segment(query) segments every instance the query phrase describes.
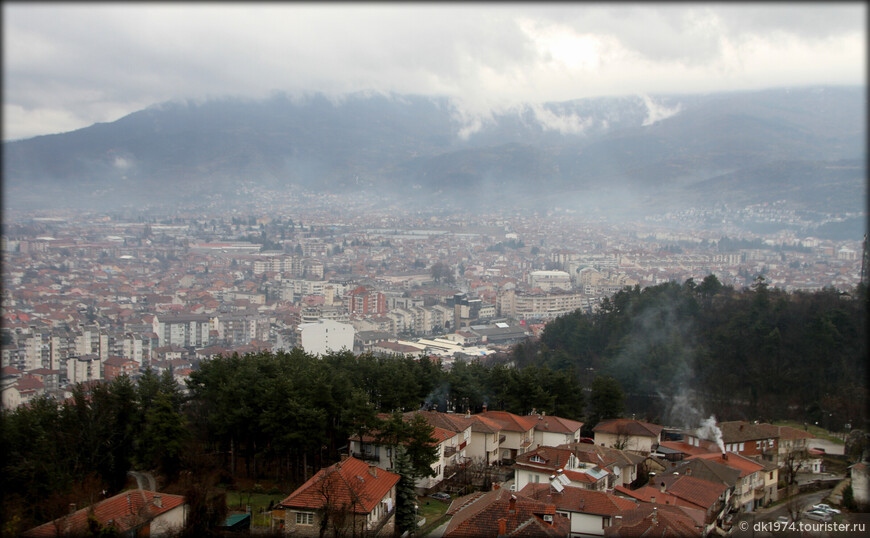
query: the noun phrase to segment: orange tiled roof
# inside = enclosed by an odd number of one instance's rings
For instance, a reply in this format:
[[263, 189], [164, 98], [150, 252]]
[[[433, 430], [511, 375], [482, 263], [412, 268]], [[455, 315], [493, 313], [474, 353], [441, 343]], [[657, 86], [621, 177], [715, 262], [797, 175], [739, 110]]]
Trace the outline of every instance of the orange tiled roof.
[[528, 483], [518, 494], [549, 504], [553, 504], [557, 509], [599, 515], [614, 515], [626, 510], [632, 509], [638, 506], [635, 502], [609, 493], [570, 486], [565, 487], [560, 493], [552, 490], [550, 485], [546, 483]]
[[399, 480], [400, 476], [382, 469], [374, 468], [375, 476], [371, 474], [369, 465], [361, 460], [350, 457], [343, 461], [321, 470], [299, 488], [282, 501], [279, 505], [292, 508], [320, 509], [325, 503], [325, 492], [332, 496], [329, 501], [339, 506], [347, 506], [355, 512], [364, 514], [372, 511], [376, 505], [388, 495], [391, 489]]
[[536, 420], [535, 426], [535, 430], [544, 432], [563, 433], [572, 433], [576, 432], [582, 428], [583, 422], [576, 421], [555, 416], [537, 415], [529, 415], [532, 419]]
[[623, 513], [622, 523], [605, 529], [604, 535], [608, 537], [614, 536], [623, 537], [652, 537], [657, 536], [680, 537], [699, 537], [703, 535], [703, 528], [680, 508], [676, 507], [640, 504], [637, 508]]
[[[158, 516], [182, 505], [186, 501], [183, 496], [148, 491], [139, 489], [124, 492], [88, 507], [79, 510], [70, 515], [31, 529], [22, 534], [23, 537], [54, 537], [58, 535], [58, 529], [69, 529], [69, 534], [76, 535], [87, 533], [88, 528], [87, 518], [91, 513], [103, 526], [109, 526], [110, 522], [117, 530], [123, 533], [138, 528]], [[160, 507], [155, 502], [155, 496], [160, 496]]]
[[535, 427], [536, 420], [531, 417], [517, 415], [504, 411], [486, 411], [478, 415], [491, 419], [501, 425], [503, 431], [524, 432], [531, 430]]
[[697, 458], [701, 458], [721, 464], [740, 471], [740, 477], [743, 478], [745, 476], [764, 469], [764, 466], [748, 458], [742, 456], [733, 452], [727, 452], [727, 459], [723, 458], [723, 454], [704, 454], [690, 457], [689, 459]]
[[661, 434], [663, 427], [658, 425], [630, 419], [613, 419], [602, 421], [593, 428], [593, 432], [652, 437], [657, 437]]
[[664, 476], [655, 478], [655, 483], [665, 482], [667, 493], [671, 494], [682, 499], [690, 502], [706, 510], [713, 506], [717, 501], [720, 495], [728, 489], [726, 485], [721, 483], [717, 483], [691, 476], [679, 475]]
[[[499, 525], [504, 525], [504, 535], [521, 536], [567, 536], [570, 531], [570, 522], [567, 518], [555, 514], [555, 506], [514, 494], [506, 489], [497, 489], [480, 496], [464, 504], [454, 515], [444, 533], [444, 537], [466, 537], [495, 536], [501, 534]], [[545, 522], [543, 518], [546, 514], [554, 519], [552, 524]], [[514, 502], [510, 502], [513, 496]]]

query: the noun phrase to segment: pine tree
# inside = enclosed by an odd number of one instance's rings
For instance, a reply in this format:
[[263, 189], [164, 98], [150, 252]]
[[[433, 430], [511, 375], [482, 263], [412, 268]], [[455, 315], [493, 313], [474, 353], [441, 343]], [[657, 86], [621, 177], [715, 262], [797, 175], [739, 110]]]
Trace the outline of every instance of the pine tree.
[[414, 488], [415, 478], [415, 473], [408, 456], [403, 446], [399, 445], [396, 449], [394, 463], [394, 471], [401, 477], [396, 487], [396, 511], [395, 522], [397, 529], [402, 533], [409, 530], [413, 534], [416, 527], [416, 496]]

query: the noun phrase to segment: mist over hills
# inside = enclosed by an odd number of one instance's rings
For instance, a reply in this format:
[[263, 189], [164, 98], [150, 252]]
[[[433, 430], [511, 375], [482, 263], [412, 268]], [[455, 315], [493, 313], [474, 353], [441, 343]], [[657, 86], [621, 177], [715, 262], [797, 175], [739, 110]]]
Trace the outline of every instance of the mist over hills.
[[241, 183], [271, 190], [290, 189], [350, 194], [371, 193], [412, 206], [426, 207], [434, 200], [447, 200], [458, 209], [477, 207], [565, 207], [627, 215], [728, 203], [748, 205], [783, 200], [799, 209], [834, 212], [865, 210], [866, 100], [864, 87], [816, 87], [688, 96], [627, 96], [522, 106], [476, 118], [463, 114], [446, 98], [363, 93], [332, 99], [318, 93], [299, 98], [278, 94], [267, 100], [226, 99], [158, 104], [120, 119], [71, 132], [4, 143], [4, 181], [6, 206], [41, 208], [60, 203], [75, 207], [175, 203], [217, 196], [231, 203]]

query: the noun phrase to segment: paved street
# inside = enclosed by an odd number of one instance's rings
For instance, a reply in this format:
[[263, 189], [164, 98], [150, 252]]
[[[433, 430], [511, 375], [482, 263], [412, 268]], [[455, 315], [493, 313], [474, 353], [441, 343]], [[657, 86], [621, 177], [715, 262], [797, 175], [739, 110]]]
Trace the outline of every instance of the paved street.
[[[733, 536], [738, 537], [807, 536], [838, 536], [867, 535], [870, 530], [870, 514], [845, 514], [842, 519], [842, 523], [853, 524], [864, 524], [864, 531], [856, 529], [848, 530], [833, 529], [818, 531], [800, 532], [796, 529], [775, 531], [764, 526], [763, 524], [775, 522], [779, 516], [789, 516], [789, 511], [803, 511], [815, 504], [822, 502], [830, 494], [831, 490], [827, 489], [821, 491], [808, 493], [797, 497], [793, 502], [779, 504], [769, 509], [763, 509], [753, 513], [743, 514], [736, 518], [733, 529]], [[799, 521], [808, 524], [816, 524], [817, 522], [805, 519]]]

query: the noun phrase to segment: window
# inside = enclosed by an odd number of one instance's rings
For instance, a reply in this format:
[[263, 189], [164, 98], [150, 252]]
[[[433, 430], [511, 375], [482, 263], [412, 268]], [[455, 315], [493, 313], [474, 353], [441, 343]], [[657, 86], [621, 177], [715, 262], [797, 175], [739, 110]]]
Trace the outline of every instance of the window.
[[538, 455], [535, 455], [530, 458], [531, 463], [532, 462], [537, 463], [545, 463], [545, 461], [542, 457]]
[[313, 525], [314, 514], [310, 512], [296, 512], [295, 517], [296, 515], [296, 525]]
[[740, 443], [739, 446], [738, 452], [743, 452], [744, 450], [744, 443]]
[[760, 449], [761, 447], [762, 442], [760, 441], [756, 441], [756, 449]]

